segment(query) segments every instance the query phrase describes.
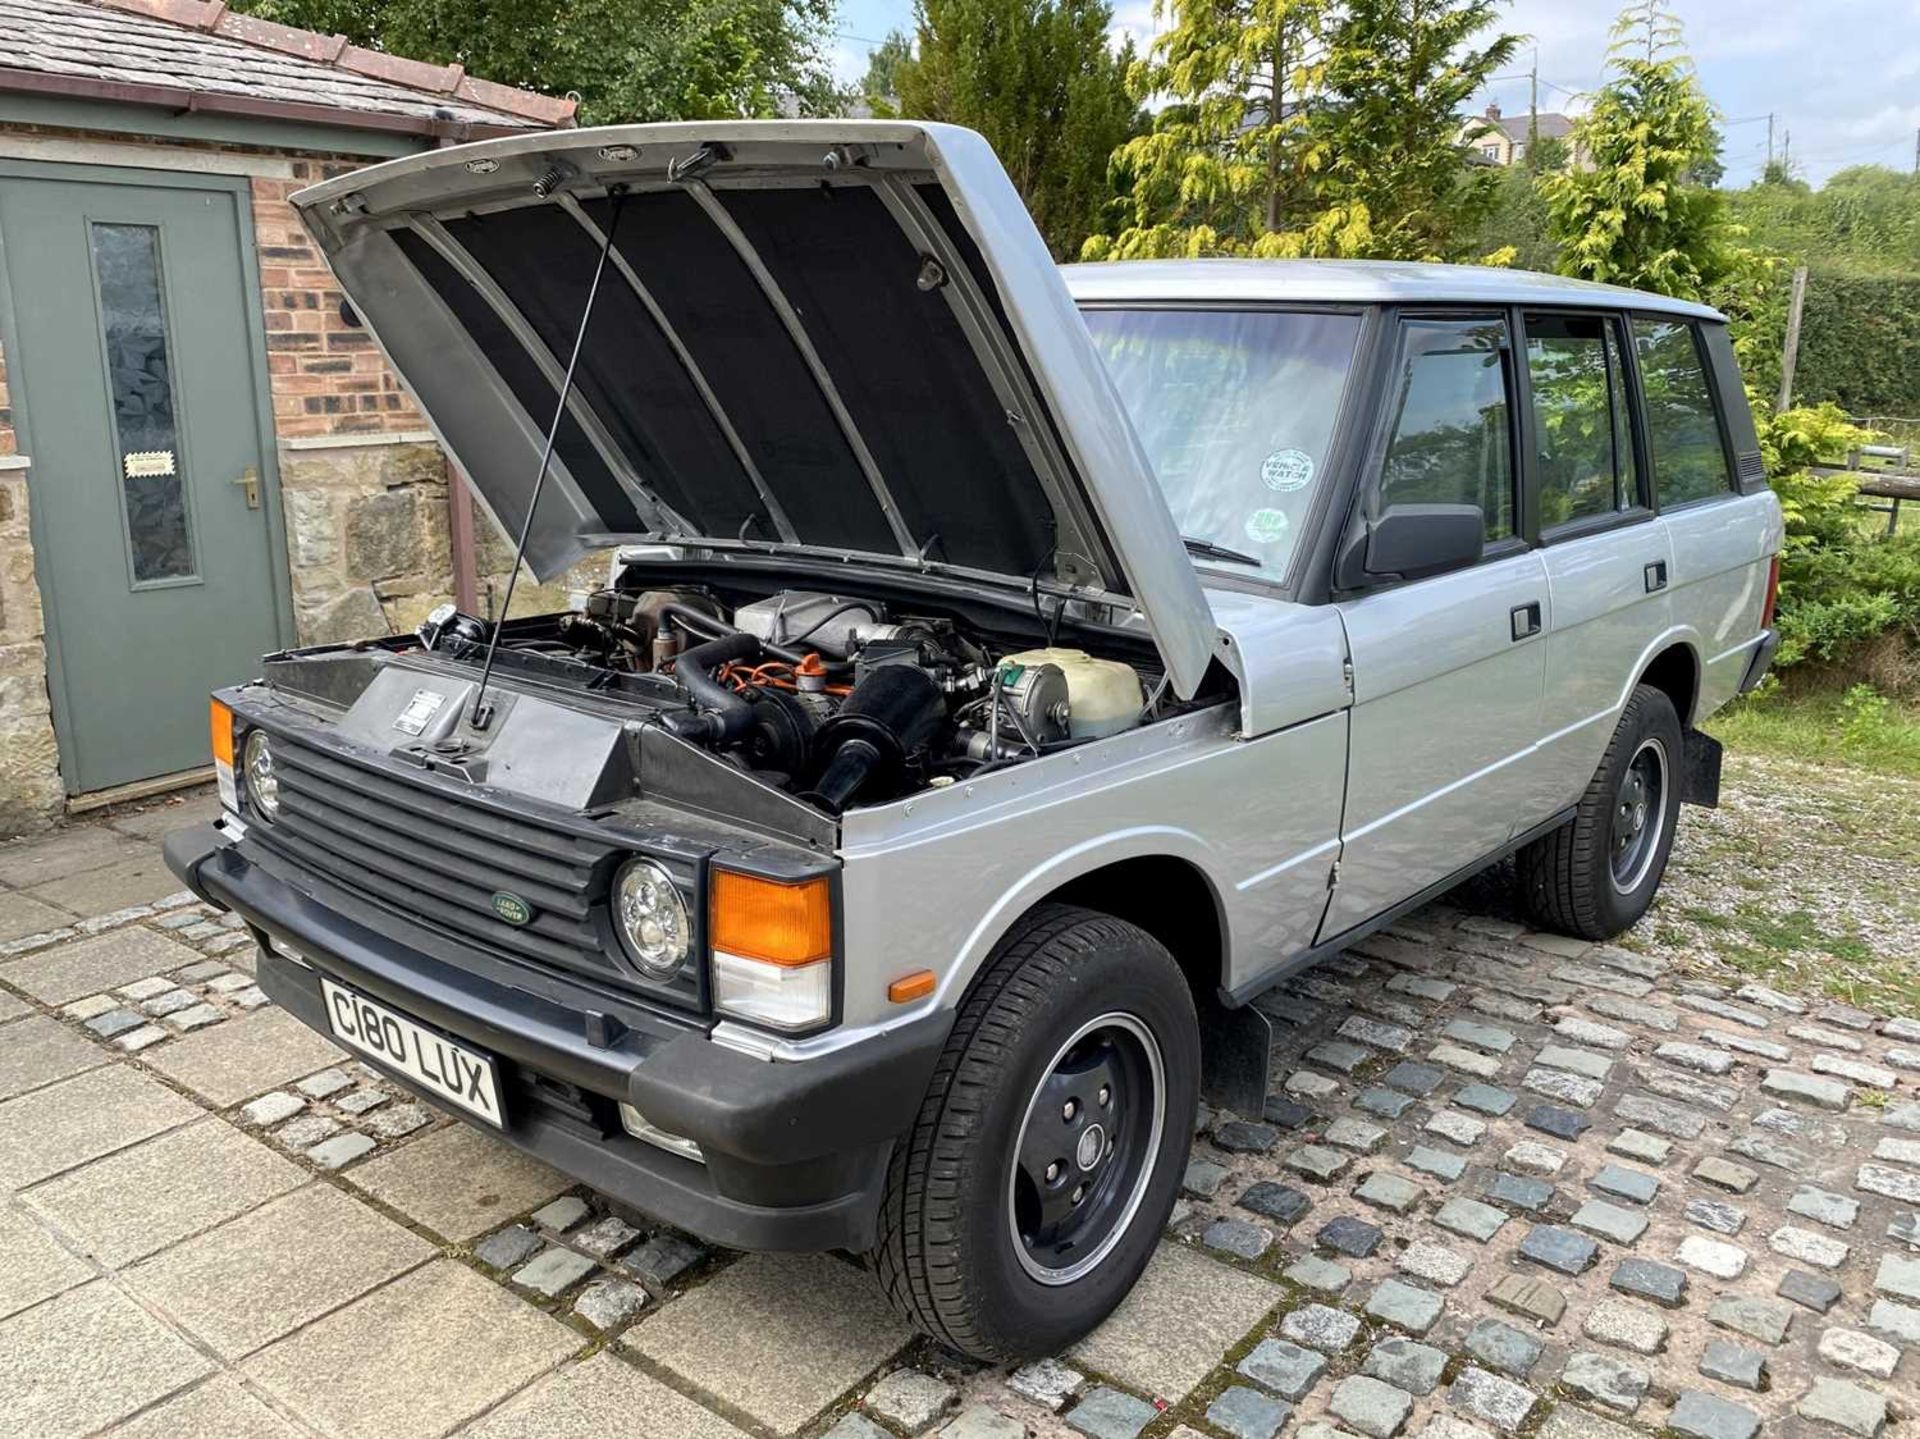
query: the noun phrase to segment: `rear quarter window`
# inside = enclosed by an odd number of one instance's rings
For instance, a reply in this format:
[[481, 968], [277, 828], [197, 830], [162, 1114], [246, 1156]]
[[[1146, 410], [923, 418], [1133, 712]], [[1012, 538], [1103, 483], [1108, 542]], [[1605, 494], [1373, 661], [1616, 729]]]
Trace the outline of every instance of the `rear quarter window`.
[[1665, 509], [1728, 493], [1734, 488], [1727, 452], [1710, 384], [1705, 353], [1696, 325], [1689, 321], [1641, 316], [1632, 322], [1647, 421], [1647, 441], [1659, 505]]

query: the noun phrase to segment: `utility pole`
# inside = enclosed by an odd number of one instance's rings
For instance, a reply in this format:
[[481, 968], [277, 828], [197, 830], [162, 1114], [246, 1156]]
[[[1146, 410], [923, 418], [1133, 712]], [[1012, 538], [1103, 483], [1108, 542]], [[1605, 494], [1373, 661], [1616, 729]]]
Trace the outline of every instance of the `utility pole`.
[[1802, 264], [1793, 272], [1790, 302], [1782, 361], [1780, 385], [1776, 410], [1784, 411], [1790, 407], [1808, 276], [1808, 268]]
[[1767, 138], [1766, 142], [1767, 154], [1767, 168], [1771, 169], [1774, 158], [1774, 134], [1775, 116], [1771, 111], [1767, 117]]
[[1920, 127], [1917, 127], [1915, 141], [1915, 156], [1913, 173], [1920, 177]]
[[[1530, 89], [1528, 143], [1528, 161], [1537, 168], [1536, 154], [1539, 141], [1538, 108], [1538, 54], [1536, 45], [1533, 50], [1532, 66], [1529, 73]], [[1917, 146], [1917, 155], [1920, 155], [1920, 146]]]

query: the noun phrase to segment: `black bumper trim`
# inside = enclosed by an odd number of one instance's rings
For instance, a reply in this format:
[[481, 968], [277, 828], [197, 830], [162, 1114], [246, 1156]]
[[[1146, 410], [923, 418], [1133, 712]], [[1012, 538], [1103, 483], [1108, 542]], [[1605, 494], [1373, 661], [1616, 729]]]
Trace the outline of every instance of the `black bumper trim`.
[[1756, 688], [1767, 673], [1780, 643], [1780, 636], [1776, 630], [1770, 628], [1763, 631], [1761, 637], [1740, 684], [1738, 692], [1744, 694]]
[[[586, 1040], [586, 1012], [463, 971], [331, 910], [249, 862], [211, 825], [169, 834], [163, 846], [169, 866], [198, 897], [244, 916], [258, 935], [278, 939], [310, 962], [306, 968], [264, 947], [258, 967], [263, 990], [302, 1021], [324, 1034], [328, 1029], [317, 976], [321, 972], [525, 1069], [634, 1105], [655, 1125], [699, 1142], [708, 1161], [704, 1166], [625, 1135], [589, 1135], [530, 1112], [509, 1115], [508, 1141], [615, 1197], [719, 1244], [766, 1249], [867, 1248], [873, 1241], [878, 1200], [892, 1143], [913, 1121], [952, 1022], [951, 1014], [933, 1015], [832, 1054], [796, 1063], [770, 1063], [711, 1042], [705, 1034], [663, 1021], [657, 1029], [630, 1028], [613, 1048], [595, 1048]], [[431, 1103], [433, 1094], [406, 1086]]]

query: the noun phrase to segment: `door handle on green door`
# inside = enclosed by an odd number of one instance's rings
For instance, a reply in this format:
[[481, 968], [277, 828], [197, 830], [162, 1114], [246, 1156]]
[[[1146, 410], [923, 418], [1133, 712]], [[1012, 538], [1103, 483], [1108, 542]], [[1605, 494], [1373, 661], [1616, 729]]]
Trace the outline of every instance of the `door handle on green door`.
[[250, 509], [260, 509], [260, 482], [257, 467], [249, 465], [232, 482], [243, 488], [246, 505]]
[[1537, 601], [1513, 607], [1510, 615], [1511, 625], [1511, 638], [1516, 642], [1539, 633], [1541, 628], [1541, 603]]
[[1653, 593], [1665, 588], [1668, 582], [1667, 561], [1661, 560], [1648, 563], [1644, 569], [1644, 584], [1647, 593]]

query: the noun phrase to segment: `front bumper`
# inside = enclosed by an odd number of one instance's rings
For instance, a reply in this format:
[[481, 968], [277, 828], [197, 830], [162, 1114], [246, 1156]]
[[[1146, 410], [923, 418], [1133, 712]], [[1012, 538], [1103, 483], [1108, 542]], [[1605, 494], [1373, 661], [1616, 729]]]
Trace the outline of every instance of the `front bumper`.
[[[867, 1249], [875, 1240], [878, 1204], [894, 1140], [912, 1124], [951, 1025], [951, 1014], [929, 1016], [864, 1042], [803, 1062], [772, 1063], [712, 1042], [703, 1031], [663, 1018], [610, 1024], [591, 993], [546, 983], [540, 995], [493, 981], [404, 943], [405, 921], [370, 925], [326, 905], [249, 861], [216, 827], [201, 826], [170, 834], [163, 845], [169, 867], [199, 898], [245, 917], [261, 944], [257, 976], [269, 996], [316, 1031], [329, 1032], [318, 976], [323, 973], [498, 1058], [508, 1083], [506, 1140], [618, 1200], [719, 1244], [748, 1249]], [[704, 1165], [629, 1136], [611, 1116], [615, 1102], [629, 1103], [657, 1127], [700, 1144]], [[436, 1097], [394, 1074], [389, 1077], [431, 1103]], [[307, 963], [287, 958], [269, 939], [297, 952]], [[546, 1103], [542, 1094], [566, 1095], [571, 1103]]]

